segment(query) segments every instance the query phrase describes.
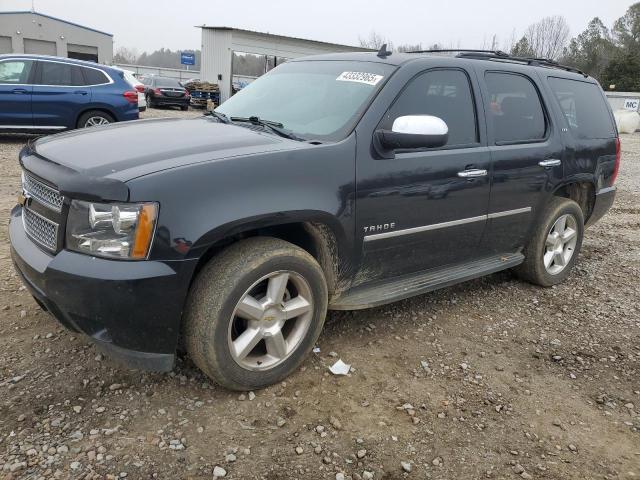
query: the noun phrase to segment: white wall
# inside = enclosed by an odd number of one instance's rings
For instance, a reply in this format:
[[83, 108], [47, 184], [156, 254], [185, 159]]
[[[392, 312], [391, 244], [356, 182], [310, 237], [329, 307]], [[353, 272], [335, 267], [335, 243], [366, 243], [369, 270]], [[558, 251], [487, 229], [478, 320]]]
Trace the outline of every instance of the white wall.
[[221, 101], [228, 99], [231, 93], [232, 73], [232, 52], [239, 52], [281, 57], [291, 59], [303, 56], [350, 51], [368, 51], [362, 48], [283, 36], [228, 28], [202, 27], [202, 42], [201, 71], [202, 79], [219, 85], [221, 94]]
[[605, 94], [610, 104], [613, 111], [624, 109], [624, 104], [626, 99], [640, 99], [640, 92], [619, 92], [605, 91]]
[[24, 39], [29, 39], [56, 42], [56, 56], [67, 57], [67, 47], [68, 43], [92, 47], [96, 47], [98, 51], [98, 63], [111, 64], [113, 59], [113, 37], [107, 34], [91, 30], [35, 13], [26, 13], [0, 13], [0, 37], [6, 36], [11, 37], [12, 53], [24, 53]]
[[132, 71], [137, 74], [152, 74], [165, 77], [174, 78], [180, 80], [186, 80], [194, 78], [200, 78], [200, 70], [188, 70], [168, 68], [136, 65], [124, 64], [114, 64], [123, 69]]

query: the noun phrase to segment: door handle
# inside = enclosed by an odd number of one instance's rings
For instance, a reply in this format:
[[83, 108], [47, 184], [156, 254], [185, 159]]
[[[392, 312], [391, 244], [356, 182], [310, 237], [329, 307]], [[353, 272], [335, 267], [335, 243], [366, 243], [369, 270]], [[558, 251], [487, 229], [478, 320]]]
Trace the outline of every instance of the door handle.
[[17, 94], [27, 94], [28, 92], [28, 90], [20, 88], [17, 88], [12, 90], [12, 93]]
[[87, 95], [88, 93], [89, 92], [85, 91], [78, 90], [73, 93], [83, 95]]
[[465, 170], [457, 173], [458, 177], [465, 178], [471, 178], [482, 177], [487, 175], [487, 170], [483, 169], [468, 169], [470, 170]]
[[547, 159], [549, 160], [545, 160], [538, 162], [539, 166], [547, 168], [550, 167], [560, 166], [561, 164], [561, 160], [557, 159]]

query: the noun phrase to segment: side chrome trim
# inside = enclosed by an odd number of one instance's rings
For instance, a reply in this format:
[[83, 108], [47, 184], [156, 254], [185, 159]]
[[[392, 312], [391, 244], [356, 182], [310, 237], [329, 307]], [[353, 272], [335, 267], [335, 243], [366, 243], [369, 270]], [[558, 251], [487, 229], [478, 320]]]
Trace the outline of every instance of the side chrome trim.
[[106, 77], [108, 81], [103, 83], [86, 85], [59, 85], [37, 84], [2, 83], [0, 83], [2, 85], [9, 85], [11, 86], [16, 85], [20, 86], [43, 87], [77, 88], [110, 85], [116, 82], [113, 79], [105, 70], [92, 66], [57, 60], [46, 58], [34, 58], [15, 56], [17, 57], [11, 57], [0, 59], [0, 62], [11, 61], [22, 61], [43, 62], [56, 63], [90, 69], [99, 71]]
[[531, 212], [531, 207], [523, 207], [523, 208], [491, 213], [487, 215], [488, 219], [505, 217], [506, 216], [519, 214]]
[[68, 128], [64, 126], [48, 126], [18, 125], [4, 125], [0, 124], [0, 130], [5, 129], [28, 130], [36, 130], [53, 129], [55, 130]]
[[513, 215], [531, 212], [532, 208], [530, 207], [523, 207], [523, 208], [491, 213], [487, 215], [482, 215], [428, 225], [406, 229], [387, 232], [365, 236], [363, 241], [367, 242], [406, 235], [418, 233], [467, 224], [482, 221], [486, 221], [487, 219], [498, 218]]
[[460, 225], [486, 220], [487, 216], [485, 214], [480, 216], [472, 217], [440, 223], [417, 227], [406, 229], [387, 232], [365, 236], [363, 241], [367, 242], [387, 238], [389, 238], [406, 235], [428, 231]]

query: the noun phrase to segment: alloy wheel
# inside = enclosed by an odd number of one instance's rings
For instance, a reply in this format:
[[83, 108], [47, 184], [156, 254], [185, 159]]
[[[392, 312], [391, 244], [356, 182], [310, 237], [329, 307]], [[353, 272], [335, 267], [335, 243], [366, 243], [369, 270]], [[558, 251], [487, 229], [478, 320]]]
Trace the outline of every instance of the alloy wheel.
[[314, 307], [311, 289], [307, 281], [298, 273], [291, 271], [277, 271], [264, 276], [256, 282], [242, 295], [233, 312], [228, 331], [228, 346], [232, 357], [236, 363], [247, 370], [260, 371], [268, 370], [278, 365], [291, 356], [298, 347], [307, 333], [312, 322]]
[[109, 120], [104, 117], [100, 116], [92, 116], [87, 119], [84, 126], [86, 128], [90, 127], [106, 125], [110, 123]]
[[563, 271], [569, 263], [574, 254], [578, 236], [577, 222], [574, 216], [566, 213], [558, 218], [550, 230], [547, 236], [543, 258], [545, 268], [549, 274], [555, 275]]

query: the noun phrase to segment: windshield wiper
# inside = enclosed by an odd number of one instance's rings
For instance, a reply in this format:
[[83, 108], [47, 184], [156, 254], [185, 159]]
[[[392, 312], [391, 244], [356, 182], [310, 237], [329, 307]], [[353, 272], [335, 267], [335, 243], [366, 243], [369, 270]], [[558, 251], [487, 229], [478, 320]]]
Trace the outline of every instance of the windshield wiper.
[[222, 123], [228, 124], [232, 122], [228, 118], [225, 114], [218, 112], [214, 111], [216, 110], [212, 110], [204, 114], [207, 115], [212, 116]]
[[270, 130], [280, 136], [286, 138], [298, 141], [305, 141], [305, 139], [298, 136], [294, 134], [290, 131], [284, 129], [284, 125], [282, 123], [268, 120], [263, 120], [256, 116], [249, 117], [232, 117], [229, 119], [233, 122], [245, 122], [250, 123], [261, 126]]

